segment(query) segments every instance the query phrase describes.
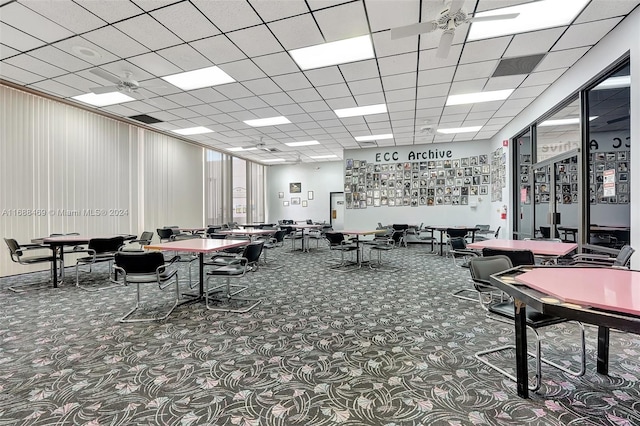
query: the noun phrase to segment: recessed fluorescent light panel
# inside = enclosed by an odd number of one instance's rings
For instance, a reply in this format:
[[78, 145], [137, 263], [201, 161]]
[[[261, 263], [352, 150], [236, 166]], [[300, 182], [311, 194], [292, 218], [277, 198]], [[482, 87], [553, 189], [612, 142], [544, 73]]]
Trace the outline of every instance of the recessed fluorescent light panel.
[[454, 95], [450, 95], [447, 100], [446, 106], [458, 105], [474, 103], [488, 102], [492, 101], [501, 100], [508, 98], [513, 91], [513, 89], [508, 89], [504, 90], [493, 91]]
[[310, 140], [310, 141], [290, 142], [284, 144], [291, 147], [296, 147], [313, 145], [317, 145], [320, 143], [316, 140]]
[[338, 156], [334, 154], [330, 154], [332, 155], [326, 155], [314, 156], [310, 156], [310, 158], [315, 159], [324, 159], [333, 158], [337, 158]]
[[136, 100], [135, 99], [124, 94], [116, 91], [102, 94], [89, 93], [72, 97], [73, 99], [95, 106], [100, 107], [112, 105], [132, 101]]
[[481, 126], [473, 126], [471, 127], [467, 127], [442, 129], [438, 129], [437, 131], [438, 133], [447, 134], [466, 133], [477, 132], [483, 127]]
[[255, 147], [244, 148], [242, 147], [234, 147], [226, 149], [233, 152], [244, 151], [248, 151], [257, 150], [257, 148]]
[[386, 104], [375, 104], [377, 105], [372, 105], [334, 110], [335, 114], [340, 118], [344, 118], [348, 117], [369, 115], [371, 114], [386, 113], [387, 109]]
[[255, 127], [272, 126], [284, 124], [289, 124], [291, 123], [286, 117], [282, 116], [273, 117], [261, 119], [245, 120], [244, 123], [250, 126]]
[[200, 88], [214, 86], [234, 82], [234, 79], [217, 66], [210, 67], [167, 76], [161, 78], [171, 84], [184, 90], [191, 90]]
[[378, 135], [358, 136], [355, 137], [355, 140], [359, 142], [374, 141], [378, 140], [391, 139], [393, 138], [393, 134], [382, 134]]
[[515, 18], [500, 20], [499, 22], [491, 21], [473, 22], [470, 28], [467, 40], [470, 41], [533, 31], [548, 28], [557, 27], [570, 24], [583, 9], [590, 0], [539, 0], [520, 5], [476, 13], [473, 17], [485, 17], [489, 16], [516, 13], [520, 14]]
[[[576, 124], [579, 124], [579, 119], [580, 118], [577, 117], [573, 118], [561, 119], [547, 120], [542, 122], [537, 126], [539, 127], [556, 126]], [[597, 116], [593, 116], [589, 117], [589, 121], [591, 121], [599, 117]]]
[[291, 50], [289, 52], [294, 60], [302, 70], [306, 70], [374, 58], [374, 53], [370, 35], [358, 37]]
[[200, 126], [196, 127], [172, 130], [172, 132], [182, 135], [193, 135], [209, 133], [215, 132], [214, 131], [208, 128]]
[[261, 160], [268, 163], [273, 162], [282, 162], [286, 160], [282, 158], [276, 158], [272, 159], [269, 159]]

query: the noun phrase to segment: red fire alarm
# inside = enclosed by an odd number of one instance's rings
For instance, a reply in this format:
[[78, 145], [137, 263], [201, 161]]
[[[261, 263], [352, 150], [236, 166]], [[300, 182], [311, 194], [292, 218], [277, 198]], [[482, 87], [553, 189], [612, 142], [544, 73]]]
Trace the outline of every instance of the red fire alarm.
[[509, 140], [503, 140], [502, 144], [503, 146], [504, 147], [508, 147], [509, 143]]

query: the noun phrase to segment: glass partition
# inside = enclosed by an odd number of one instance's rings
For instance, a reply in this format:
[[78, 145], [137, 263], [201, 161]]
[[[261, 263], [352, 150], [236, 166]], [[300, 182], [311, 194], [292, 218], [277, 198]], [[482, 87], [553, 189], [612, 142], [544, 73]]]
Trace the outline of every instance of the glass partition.
[[527, 130], [526, 132], [515, 138], [513, 142], [515, 147], [514, 170], [517, 177], [518, 185], [514, 185], [517, 191], [514, 198], [516, 206], [516, 216], [514, 226], [514, 239], [532, 238], [534, 234], [534, 197], [538, 194], [535, 190], [539, 189], [535, 184], [534, 175], [531, 168], [533, 156], [532, 155], [532, 148], [531, 131]]

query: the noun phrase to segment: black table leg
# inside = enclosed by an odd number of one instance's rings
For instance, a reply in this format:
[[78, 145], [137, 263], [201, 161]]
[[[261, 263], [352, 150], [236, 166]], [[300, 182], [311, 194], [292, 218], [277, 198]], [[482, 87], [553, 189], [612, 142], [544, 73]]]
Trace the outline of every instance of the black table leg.
[[60, 251], [60, 258], [62, 261], [63, 251], [62, 246], [58, 247], [54, 245], [51, 246], [53, 257], [53, 278], [52, 276], [53, 284], [53, 288], [57, 288], [58, 286], [57, 266], [58, 258], [58, 248]]
[[609, 344], [609, 327], [599, 326], [598, 329], [597, 368], [597, 372], [604, 375], [608, 375]]
[[526, 321], [526, 305], [521, 301], [517, 299], [514, 301], [515, 309], [515, 335], [516, 357], [516, 367], [517, 389], [518, 396], [522, 398], [528, 398], [528, 363], [527, 344]]
[[199, 253], [199, 297], [201, 298], [206, 295], [204, 295], [204, 253]]

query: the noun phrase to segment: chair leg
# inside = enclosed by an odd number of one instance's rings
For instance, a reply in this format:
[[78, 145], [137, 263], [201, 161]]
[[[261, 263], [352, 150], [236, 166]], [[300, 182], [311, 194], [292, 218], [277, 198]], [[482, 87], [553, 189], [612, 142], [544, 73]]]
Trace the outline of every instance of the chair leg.
[[160, 317], [150, 318], [136, 318], [134, 319], [128, 318], [133, 314], [140, 308], [142, 304], [141, 302], [140, 283], [137, 283], [136, 294], [136, 303], [133, 309], [131, 310], [121, 318], [120, 318], [119, 322], [124, 323], [144, 322], [159, 321], [166, 320], [169, 316], [175, 309], [178, 305], [180, 299], [179, 282], [178, 276], [176, 274], [175, 281], [174, 289], [175, 295], [175, 299], [173, 304], [169, 310], [164, 315]]
[[[115, 284], [115, 285], [106, 286], [106, 287], [91, 288], [86, 286], [80, 285], [79, 278], [79, 268], [80, 264], [76, 263], [75, 269], [76, 277], [76, 287], [77, 287], [85, 291], [92, 292], [96, 292], [117, 287], [124, 286], [124, 282], [117, 281], [111, 277], [112, 273], [112, 265], [109, 261], [109, 281]], [[93, 272], [92, 271], [92, 266], [93, 265], [89, 264], [89, 273]]]
[[[382, 259], [382, 251], [386, 250], [374, 247], [370, 247], [369, 256], [369, 268], [373, 270], [385, 272], [394, 272], [398, 270], [398, 268], [392, 267], [384, 267]], [[377, 257], [376, 262], [373, 261], [372, 256], [372, 252], [375, 250], [377, 253]]]
[[[246, 313], [250, 311], [261, 303], [263, 299], [249, 298], [237, 298], [233, 296], [240, 292], [231, 293], [230, 288], [234, 286], [230, 284], [230, 277], [226, 277], [226, 284], [221, 285], [210, 289], [209, 285], [210, 276], [206, 281], [205, 294], [205, 299], [206, 309], [214, 311], [237, 313]], [[226, 288], [226, 292], [219, 297], [214, 298], [208, 294], [214, 289], [224, 287]], [[236, 308], [231, 305], [232, 302], [254, 302], [243, 308]], [[226, 303], [226, 305], [218, 306], [211, 306], [210, 302], [214, 302]]]

